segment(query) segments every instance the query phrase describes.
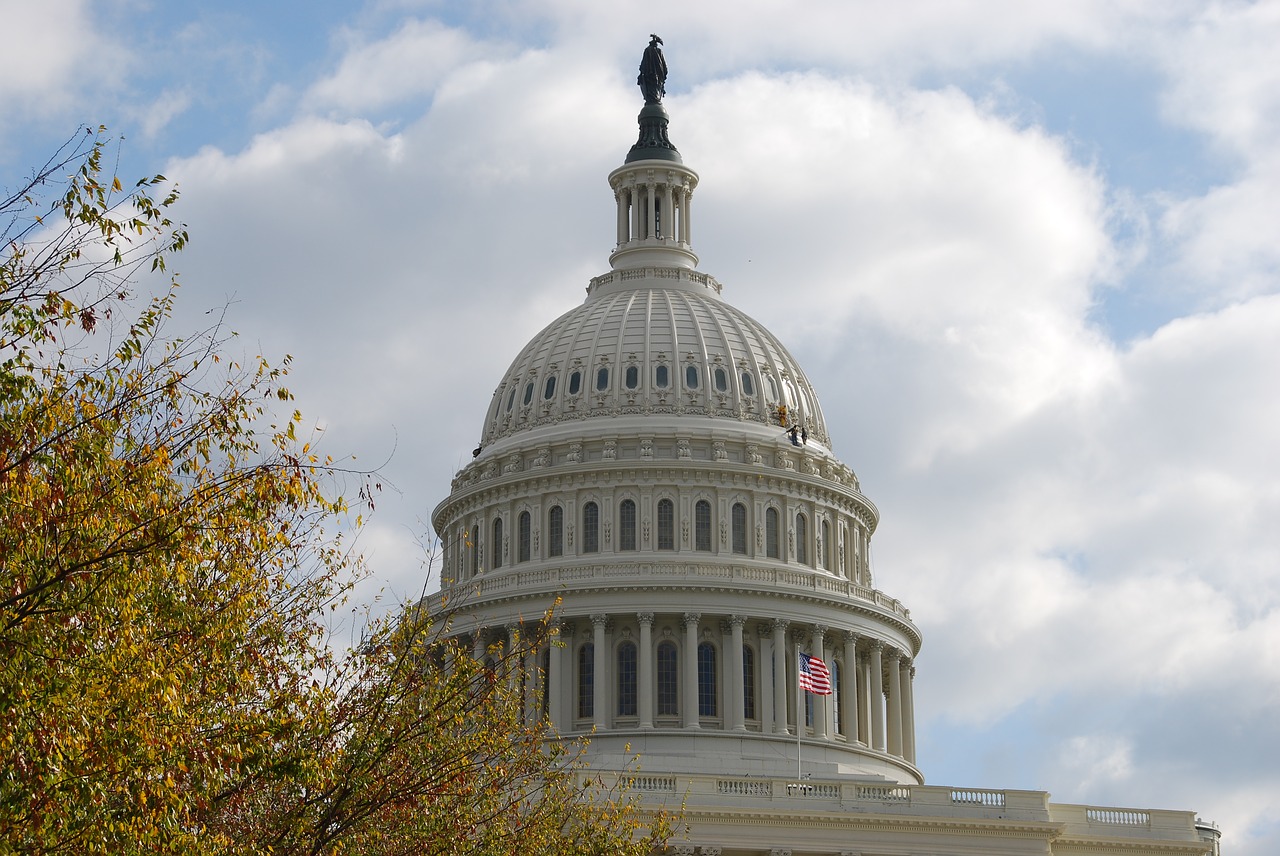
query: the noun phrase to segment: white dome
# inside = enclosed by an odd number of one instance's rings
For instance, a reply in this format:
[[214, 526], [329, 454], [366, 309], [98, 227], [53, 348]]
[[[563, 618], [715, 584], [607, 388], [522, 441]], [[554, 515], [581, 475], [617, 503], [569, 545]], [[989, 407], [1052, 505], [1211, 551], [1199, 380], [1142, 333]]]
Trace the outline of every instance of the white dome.
[[592, 280], [585, 303], [561, 316], [536, 335], [515, 358], [494, 394], [481, 435], [485, 446], [532, 429], [575, 420], [632, 415], [668, 414], [682, 418], [725, 419], [757, 424], [781, 432], [779, 406], [786, 406], [785, 420], [807, 430], [811, 439], [829, 447], [827, 431], [814, 390], [795, 359], [765, 327], [719, 298], [720, 284], [711, 277], [683, 267], [648, 267], [616, 270]]

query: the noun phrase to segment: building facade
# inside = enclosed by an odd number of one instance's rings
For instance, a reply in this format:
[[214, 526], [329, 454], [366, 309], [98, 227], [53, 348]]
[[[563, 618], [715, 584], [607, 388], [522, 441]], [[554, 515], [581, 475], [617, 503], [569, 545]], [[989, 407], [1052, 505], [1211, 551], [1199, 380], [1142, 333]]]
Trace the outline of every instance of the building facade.
[[[529, 715], [545, 717], [566, 740], [589, 736], [592, 771], [631, 771], [632, 787], [653, 805], [684, 806], [689, 830], [671, 852], [716, 856], [840, 854], [1217, 854], [1217, 830], [1187, 812], [1052, 804], [1046, 793], [927, 786], [916, 757], [914, 683], [922, 637], [904, 604], [876, 587], [868, 557], [879, 515], [851, 468], [835, 456], [817, 396], [798, 363], [773, 334], [722, 299], [720, 282], [696, 268], [693, 195], [699, 181], [668, 137], [668, 116], [661, 100], [666, 68], [656, 36], [641, 67], [640, 138], [611, 175], [616, 240], [609, 271], [591, 280], [583, 304], [552, 322], [522, 349], [498, 384], [484, 419], [481, 445], [432, 516], [444, 546], [442, 588], [432, 608], [450, 611], [450, 631], [479, 656], [533, 636], [549, 640], [523, 665]], [[829, 695], [800, 690], [803, 654], [821, 661], [829, 673]]]

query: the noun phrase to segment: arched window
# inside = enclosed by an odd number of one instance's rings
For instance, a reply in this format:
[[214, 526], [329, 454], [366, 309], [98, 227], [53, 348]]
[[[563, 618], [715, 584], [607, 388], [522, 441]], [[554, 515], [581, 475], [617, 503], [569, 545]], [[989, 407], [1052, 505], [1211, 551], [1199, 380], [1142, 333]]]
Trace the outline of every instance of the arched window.
[[685, 385], [688, 389], [695, 389], [698, 387], [699, 379], [697, 366], [692, 365], [686, 366]]
[[741, 503], [735, 503], [731, 510], [732, 534], [732, 553], [744, 555], [747, 553], [747, 513], [745, 505]]
[[549, 556], [556, 557], [563, 555], [564, 539], [564, 514], [562, 506], [556, 505], [551, 508], [549, 513], [548, 528]]
[[766, 509], [765, 526], [766, 555], [770, 558], [779, 559], [779, 515], [776, 508], [770, 507]]
[[529, 511], [523, 511], [518, 518], [518, 562], [525, 562], [529, 561], [531, 557], [531, 516]]
[[635, 644], [631, 642], [624, 642], [617, 648], [617, 716], [637, 716], [637, 649]]
[[715, 646], [708, 642], [699, 643], [697, 651], [698, 671], [698, 701], [699, 717], [713, 717], [717, 715], [717, 689], [716, 656]]
[[795, 520], [796, 546], [796, 561], [801, 564], [807, 564], [807, 542], [808, 538], [807, 529], [807, 517], [802, 513], [797, 513]]
[[658, 502], [657, 511], [657, 549], [662, 550], [674, 550], [674, 502], [669, 499], [662, 499]]
[[594, 644], [589, 642], [582, 645], [579, 650], [578, 663], [578, 717], [583, 718], [589, 718], [594, 716]]
[[622, 501], [619, 507], [619, 549], [625, 551], [633, 551], [637, 549], [636, 538], [636, 504], [631, 498]]
[[678, 715], [678, 673], [677, 650], [673, 642], [665, 641], [658, 644], [656, 656], [657, 693], [656, 691], [657, 715]]
[[480, 532], [478, 525], [474, 525], [471, 530], [469, 537], [470, 561], [470, 573], [473, 577], [478, 573], [479, 567], [479, 560], [480, 546], [479, 542]]
[[705, 500], [700, 500], [695, 505], [695, 549], [701, 551], [711, 551], [712, 547], [711, 524], [711, 507], [709, 502]]
[[582, 544], [584, 553], [594, 553], [599, 552], [599, 508], [595, 502], [587, 502], [583, 508]]
[[832, 559], [831, 534], [830, 526], [828, 521], [824, 519], [821, 524], [821, 534], [822, 544], [821, 551], [823, 568], [827, 570], [833, 570]]
[[743, 685], [744, 693], [743, 702], [744, 706], [743, 713], [745, 720], [756, 720], [755, 682], [755, 658], [754, 649], [744, 644], [742, 653], [743, 657]]
[[491, 559], [492, 567], [496, 569], [502, 566], [503, 523], [502, 518], [498, 517], [493, 522], [493, 534], [491, 550]]

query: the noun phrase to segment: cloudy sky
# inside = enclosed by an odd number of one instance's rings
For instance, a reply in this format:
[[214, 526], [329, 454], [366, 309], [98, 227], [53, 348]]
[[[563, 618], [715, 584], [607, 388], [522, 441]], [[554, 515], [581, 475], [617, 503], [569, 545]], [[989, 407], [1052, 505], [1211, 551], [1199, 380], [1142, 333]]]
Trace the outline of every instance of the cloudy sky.
[[295, 356], [294, 388], [304, 412], [325, 427], [324, 448], [382, 469], [388, 487], [362, 540], [385, 603], [417, 593], [424, 577], [417, 540], [477, 438], [489, 396], [522, 343], [581, 298], [588, 279], [607, 270], [615, 210], [605, 178], [635, 140], [635, 68], [650, 31], [665, 38], [672, 138], [700, 177], [693, 244], [726, 297], [787, 341], [819, 391], [839, 453], [883, 512], [873, 551], [878, 587], [906, 601], [926, 637], [916, 685], [921, 766], [932, 783], [1049, 790], [1058, 801], [1192, 809], [1222, 824], [1231, 856], [1280, 853], [1280, 106], [1280, 2], [921, 0], [905, 3], [750, 0], [613, 4], [579, 0], [162, 3], [157, 0], [0, 0], [0, 185], [11, 187], [82, 122], [123, 134], [122, 175], [162, 172], [179, 182], [193, 242], [182, 258], [181, 330], [224, 308], [246, 351]]

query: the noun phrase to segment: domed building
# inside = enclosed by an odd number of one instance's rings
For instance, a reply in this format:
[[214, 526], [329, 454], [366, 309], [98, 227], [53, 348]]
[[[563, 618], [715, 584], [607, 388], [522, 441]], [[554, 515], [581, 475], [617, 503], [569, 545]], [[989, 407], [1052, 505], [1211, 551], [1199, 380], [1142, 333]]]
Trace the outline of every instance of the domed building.
[[[566, 740], [589, 736], [592, 771], [631, 771], [632, 786], [651, 805], [685, 806], [688, 837], [672, 843], [672, 852], [718, 856], [829, 854], [1089, 853], [1216, 854], [1217, 830], [1185, 812], [1051, 804], [1047, 793], [927, 786], [916, 759], [913, 687], [922, 638], [906, 607], [873, 581], [868, 551], [879, 517], [851, 468], [835, 456], [816, 392], [793, 356], [765, 327], [723, 300], [721, 283], [697, 269], [692, 198], [700, 180], [668, 138], [668, 115], [661, 101], [666, 68], [656, 36], [644, 55], [639, 139], [609, 178], [615, 202], [610, 270], [589, 281], [584, 302], [543, 328], [518, 354], [498, 383], [483, 422], [481, 447], [432, 516], [444, 545], [442, 591], [431, 602], [437, 613], [449, 605], [450, 631], [480, 656], [533, 634], [552, 638], [525, 667], [529, 715], [545, 717]], [[539, 626], [554, 605], [554, 628]]]

